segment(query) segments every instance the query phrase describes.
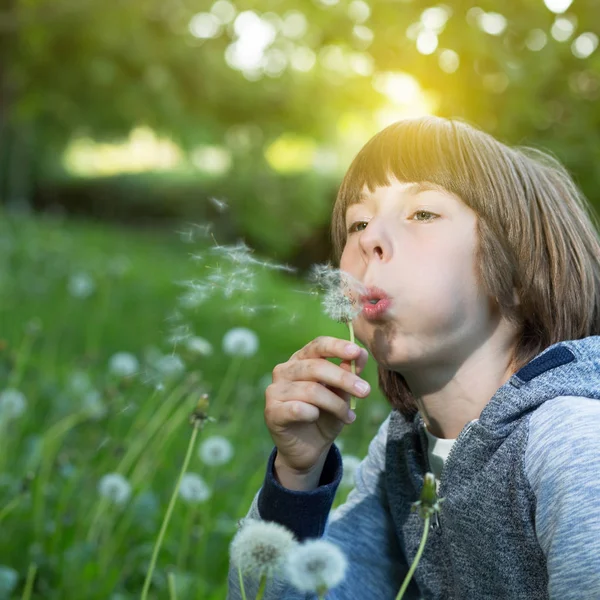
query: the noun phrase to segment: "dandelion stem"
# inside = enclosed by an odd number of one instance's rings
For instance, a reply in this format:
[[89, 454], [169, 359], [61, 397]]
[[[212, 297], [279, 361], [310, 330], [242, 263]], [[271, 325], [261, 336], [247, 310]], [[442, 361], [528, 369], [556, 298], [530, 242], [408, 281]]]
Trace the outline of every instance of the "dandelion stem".
[[238, 566], [238, 571], [240, 586], [242, 597], [243, 600], [247, 600], [243, 579], [242, 573], [241, 571], [241, 567]]
[[[349, 328], [350, 334], [350, 340], [353, 344], [355, 341], [354, 331], [352, 321], [347, 322]], [[351, 396], [350, 401], [350, 407], [353, 411], [356, 407], [356, 398], [353, 396]], [[352, 374], [356, 375], [356, 368], [355, 359], [352, 359], [351, 364], [351, 370]]]
[[172, 514], [179, 490], [182, 479], [188, 467], [190, 461], [196, 438], [198, 434], [200, 424], [197, 420], [193, 426], [193, 430], [188, 447], [187, 451], [177, 482], [173, 492], [155, 545], [150, 564], [141, 595], [141, 600], [145, 600], [147, 598], [152, 576], [156, 563], [158, 554], [163, 541], [166, 530]]
[[401, 600], [407, 588], [411, 578], [417, 566], [423, 551], [428, 534], [430, 518], [431, 517], [426, 515], [424, 525], [424, 530], [420, 544], [417, 553], [413, 562], [407, 574], [396, 598], [396, 600]]
[[267, 579], [267, 575], [262, 573], [261, 577], [258, 591], [255, 600], [262, 600], [265, 591]]
[[31, 563], [28, 569], [27, 577], [25, 586], [22, 597], [22, 600], [28, 600], [30, 599], [36, 572], [37, 570], [37, 566], [35, 563]]
[[169, 572], [168, 575], [169, 597], [170, 600], [177, 600], [177, 595], [176, 591], [175, 578], [173, 572]]

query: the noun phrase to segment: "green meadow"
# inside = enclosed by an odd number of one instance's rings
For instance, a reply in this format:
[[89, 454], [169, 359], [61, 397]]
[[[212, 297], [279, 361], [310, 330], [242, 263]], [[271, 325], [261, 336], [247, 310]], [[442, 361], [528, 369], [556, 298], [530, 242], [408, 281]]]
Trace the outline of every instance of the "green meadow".
[[[141, 597], [153, 550], [192, 435], [190, 417], [204, 393], [209, 397], [207, 416], [191, 451], [186, 484], [182, 481], [153, 571], [147, 598], [222, 599], [226, 596], [229, 545], [264, 478], [266, 464], [273, 445], [264, 421], [264, 389], [270, 383], [272, 368], [319, 334], [348, 338], [348, 328], [327, 318], [303, 275], [276, 268], [274, 261], [245, 252], [254, 259], [238, 265], [236, 251], [199, 232], [201, 227], [185, 224], [173, 231], [136, 230], [125, 227], [14, 213], [0, 213], [0, 598], [122, 600]], [[343, 502], [351, 488], [351, 466], [367, 452], [368, 444], [387, 414], [387, 404], [377, 389], [377, 370], [371, 359], [364, 375], [376, 391], [357, 408], [358, 419], [339, 438], [347, 470], [333, 507]], [[239, 327], [259, 343], [256, 348], [234, 353], [226, 335]]]

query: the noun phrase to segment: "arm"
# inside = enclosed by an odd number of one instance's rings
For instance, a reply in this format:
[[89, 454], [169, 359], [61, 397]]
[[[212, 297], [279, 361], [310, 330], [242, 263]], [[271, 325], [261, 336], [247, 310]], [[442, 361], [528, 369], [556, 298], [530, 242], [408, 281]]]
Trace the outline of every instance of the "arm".
[[580, 397], [561, 397], [545, 402], [531, 417], [528, 446], [525, 456], [526, 473], [537, 500], [536, 515], [536, 533], [543, 552], [546, 557], [549, 580], [549, 597], [553, 600], [573, 600], [581, 598], [600, 598], [600, 400]]
[[[309, 492], [288, 490], [278, 483], [272, 471], [277, 449], [271, 453], [264, 484], [255, 497], [247, 517], [278, 522], [292, 530], [300, 542], [308, 538], [323, 538], [339, 546], [348, 559], [349, 567], [344, 581], [327, 595], [328, 600], [394, 600], [408, 570], [408, 566], [399, 548], [394, 526], [387, 502], [383, 474], [385, 467], [385, 449], [389, 416], [369, 445], [368, 455], [360, 464], [355, 473], [355, 487], [349, 494], [346, 502], [331, 512], [331, 507], [342, 476], [342, 466], [340, 452], [334, 444], [327, 457], [318, 488]], [[315, 600], [317, 595], [298, 592], [283, 580], [267, 584], [264, 600]], [[241, 596], [237, 572], [230, 563], [228, 600], [239, 600]], [[248, 598], [255, 598], [258, 582], [246, 575], [244, 582]], [[415, 585], [412, 581], [404, 598], [410, 600], [419, 598]]]

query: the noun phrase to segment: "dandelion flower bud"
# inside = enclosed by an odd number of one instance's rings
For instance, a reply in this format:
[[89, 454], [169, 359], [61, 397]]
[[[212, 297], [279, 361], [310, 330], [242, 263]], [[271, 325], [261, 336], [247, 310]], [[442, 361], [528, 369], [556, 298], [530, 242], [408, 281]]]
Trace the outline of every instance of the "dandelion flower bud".
[[301, 592], [310, 592], [322, 595], [339, 584], [344, 579], [348, 564], [345, 556], [338, 546], [326, 540], [318, 539], [307, 541], [291, 550], [287, 558], [285, 566], [286, 573], [291, 584]]
[[292, 532], [285, 527], [277, 523], [252, 519], [247, 519], [242, 528], [238, 531], [230, 545], [230, 552], [232, 563], [244, 573], [251, 572], [258, 576], [265, 576], [269, 577], [283, 568], [287, 554], [297, 543]]

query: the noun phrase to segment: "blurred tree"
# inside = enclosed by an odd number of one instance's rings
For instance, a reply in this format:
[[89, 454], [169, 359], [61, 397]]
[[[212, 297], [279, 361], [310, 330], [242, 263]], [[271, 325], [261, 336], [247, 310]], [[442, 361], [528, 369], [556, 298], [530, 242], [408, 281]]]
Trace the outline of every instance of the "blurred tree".
[[[208, 2], [193, 0], [134, 0], [108, 4], [99, 0], [11, 0], [0, 16], [0, 90], [0, 125], [7, 115], [22, 148], [36, 148], [20, 154], [40, 162], [42, 178], [57, 161], [73, 135], [86, 135], [97, 140], [118, 139], [140, 123], [171, 137], [190, 153], [199, 145], [224, 145], [233, 153], [231, 172], [255, 172], [258, 180], [278, 177], [263, 154], [281, 135], [290, 132], [313, 139], [321, 146], [334, 146], [341, 156], [341, 168], [374, 130], [375, 116], [387, 109], [389, 118], [409, 112], [414, 89], [411, 80], [385, 77], [389, 72], [413, 75], [430, 99], [437, 115], [462, 117], [510, 143], [546, 146], [564, 160], [593, 201], [600, 181], [600, 171], [595, 166], [600, 154], [600, 110], [600, 53], [597, 49], [600, 24], [600, 6], [596, 0], [506, 0], [502, 2], [453, 0], [437, 5], [407, 0], [245, 0]], [[3, 132], [0, 194], [6, 196], [10, 159]], [[360, 129], [360, 122], [371, 123], [371, 130]], [[251, 192], [260, 204], [260, 189]]]

